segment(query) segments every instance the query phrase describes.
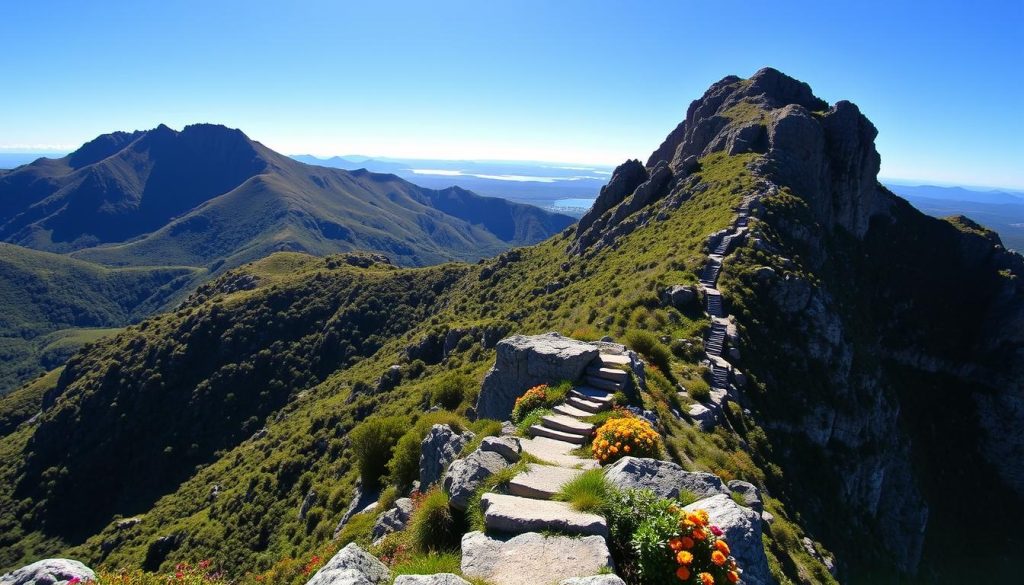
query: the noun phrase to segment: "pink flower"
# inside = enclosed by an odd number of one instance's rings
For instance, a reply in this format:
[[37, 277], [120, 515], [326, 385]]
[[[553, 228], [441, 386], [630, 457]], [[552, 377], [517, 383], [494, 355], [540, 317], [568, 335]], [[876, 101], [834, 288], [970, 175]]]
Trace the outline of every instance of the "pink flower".
[[71, 578], [67, 583], [67, 585], [75, 585], [81, 583], [81, 578], [76, 576], [76, 577]]
[[711, 532], [717, 537], [719, 537], [723, 535], [723, 531], [718, 527], [714, 525], [713, 524], [710, 528]]

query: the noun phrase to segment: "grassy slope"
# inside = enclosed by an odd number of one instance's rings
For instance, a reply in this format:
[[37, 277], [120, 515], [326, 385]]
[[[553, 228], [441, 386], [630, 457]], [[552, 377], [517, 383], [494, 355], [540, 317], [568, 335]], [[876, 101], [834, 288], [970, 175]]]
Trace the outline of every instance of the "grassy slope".
[[158, 308], [176, 291], [190, 282], [190, 277], [198, 273], [198, 269], [175, 267], [140, 268], [114, 270], [67, 257], [0, 243], [0, 306], [5, 307], [0, 319], [0, 394], [10, 390], [29, 378], [57, 365], [76, 348], [109, 332], [104, 329], [126, 325]]
[[[266, 423], [268, 435], [256, 441], [222, 442], [220, 448], [195, 461], [195, 471], [177, 483], [164, 484], [165, 494], [146, 508], [107, 506], [97, 523], [112, 522], [97, 535], [93, 529], [77, 534], [39, 520], [48, 510], [10, 487], [25, 470], [11, 459], [0, 471], [0, 523], [8, 547], [0, 560], [4, 566], [60, 551], [108, 566], [142, 565], [155, 538], [171, 534], [188, 535], [182, 547], [168, 556], [164, 566], [182, 559], [214, 558], [235, 573], [265, 568], [281, 557], [306, 555], [327, 540], [347, 504], [356, 475], [346, 435], [368, 413], [413, 417], [425, 407], [424, 392], [437, 377], [456, 371], [473, 380], [460, 410], [474, 401], [474, 392], [495, 355], [473, 342], [389, 392], [352, 394], [352, 388], [372, 383], [392, 364], [404, 362], [403, 348], [429, 334], [447, 329], [510, 322], [515, 332], [534, 333], [556, 330], [579, 335], [622, 335], [627, 329], [640, 328], [675, 337], [695, 336], [707, 324], [703, 316], [658, 307], [656, 292], [663, 285], [694, 282], [703, 258], [703, 238], [728, 224], [740, 194], [751, 182], [743, 166], [751, 158], [718, 156], [704, 162], [703, 177], [712, 186], [681, 205], [667, 220], [638, 228], [615, 248], [608, 248], [589, 258], [567, 257], [568, 238], [560, 236], [478, 267], [449, 266], [411, 271], [389, 271], [380, 278], [412, 277], [403, 281], [407, 287], [453, 271], [462, 272], [457, 281], [440, 291], [414, 326], [379, 338], [382, 345], [365, 359], [345, 360], [322, 381], [311, 376], [290, 390], [288, 400], [272, 415], [260, 414], [254, 428]], [[765, 462], [754, 463], [732, 433], [704, 434], [673, 418], [668, 410], [676, 405], [673, 390], [663, 376], [645, 400], [668, 421], [669, 453], [687, 466], [763, 483]], [[324, 271], [324, 261], [313, 260], [295, 275], [259, 289], [213, 298], [180, 313], [152, 319], [144, 332], [136, 326], [92, 354], [130, 347], [140, 338], [165, 339], [182, 319], [208, 314], [216, 306], [245, 308], [277, 293], [296, 292], [290, 312], [311, 292], [300, 289], [311, 273]], [[778, 576], [818, 575], [822, 569], [803, 553], [793, 528], [785, 541], [767, 541]], [[113, 515], [145, 512], [142, 522], [125, 531], [116, 529]], [[318, 495], [315, 513], [300, 521], [296, 510], [311, 488]], [[22, 449], [28, 436], [25, 430], [0, 440], [0, 451]], [[121, 479], [137, 480], [136, 471], [117, 464], [105, 471]], [[679, 377], [696, 366], [676, 359], [667, 375]], [[786, 510], [779, 501], [768, 504], [782, 524], [788, 525]], [[323, 336], [324, 323], [312, 318], [305, 335]], [[535, 289], [557, 280], [566, 285], [552, 294], [537, 293]], [[73, 489], [82, 489], [81, 472], [68, 471]], [[64, 471], [57, 469], [41, 477], [61, 484]], [[79, 405], [83, 399], [71, 395], [99, 391], [83, 386], [67, 396]], [[100, 546], [105, 540], [121, 542], [109, 555]], [[122, 394], [126, 400], [139, 391], [130, 380]], [[33, 496], [67, 498], [67, 493], [53, 490]], [[338, 295], [336, 282], [315, 294]], [[45, 417], [52, 424], [68, 417], [57, 414]], [[216, 500], [209, 497], [213, 485], [220, 486]], [[188, 411], [178, 410], [174, 417], [193, 417]], [[208, 402], [204, 408], [221, 409], [218, 402]], [[210, 416], [223, 422], [223, 414], [211, 411]], [[754, 434], [755, 425], [738, 426]]]

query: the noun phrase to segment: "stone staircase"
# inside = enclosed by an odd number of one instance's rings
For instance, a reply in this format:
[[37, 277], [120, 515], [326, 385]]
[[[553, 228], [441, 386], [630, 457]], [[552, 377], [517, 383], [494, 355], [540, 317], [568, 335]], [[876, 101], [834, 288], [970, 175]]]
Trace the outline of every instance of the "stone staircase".
[[716, 259], [712, 254], [709, 259], [703, 270], [699, 280], [702, 285], [713, 288], [715, 286], [722, 267], [721, 261], [721, 257]]
[[722, 299], [720, 292], [716, 288], [706, 287], [705, 292], [706, 312], [713, 317], [718, 317], [722, 318], [726, 316]]
[[[588, 469], [599, 468], [597, 461], [575, 455], [571, 452], [588, 441], [595, 427], [582, 419], [611, 408], [613, 393], [624, 389], [629, 380], [629, 374], [621, 368], [629, 363], [628, 357], [601, 354], [587, 370], [584, 377], [585, 385], [573, 389], [562, 404], [555, 406], [552, 414], [543, 417], [540, 423], [529, 428], [530, 438], [519, 441], [522, 449], [546, 464], [528, 464], [526, 470], [512, 478], [507, 485], [506, 493], [485, 493], [480, 500], [487, 534], [463, 540], [463, 555], [467, 554], [466, 546], [479, 546], [478, 539], [491, 538], [490, 544], [498, 555], [510, 543], [531, 534], [539, 538], [538, 533], [556, 533], [547, 537], [547, 550], [553, 551], [561, 547], [582, 546], [586, 549], [583, 554], [571, 553], [576, 561], [548, 567], [549, 574], [541, 576], [542, 569], [533, 564], [527, 572], [538, 582], [557, 583], [565, 578], [594, 575], [610, 567], [610, 559], [604, 539], [608, 536], [607, 522], [602, 515], [576, 511], [567, 503], [552, 500], [563, 485]], [[511, 585], [524, 582], [524, 573], [498, 571], [479, 575], [487, 578], [496, 585]]]
[[713, 317], [711, 329], [705, 342], [705, 350], [708, 355], [722, 356], [725, 349], [725, 345], [727, 332], [727, 323]]

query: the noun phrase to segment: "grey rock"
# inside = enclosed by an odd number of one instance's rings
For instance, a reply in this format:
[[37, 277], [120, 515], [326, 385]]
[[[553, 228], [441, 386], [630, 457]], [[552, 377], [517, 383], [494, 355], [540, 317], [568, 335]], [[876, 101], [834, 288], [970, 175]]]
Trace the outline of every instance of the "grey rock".
[[719, 477], [709, 473], [685, 471], [675, 463], [648, 458], [625, 457], [606, 469], [606, 478], [611, 484], [619, 489], [648, 489], [665, 498], [677, 498], [682, 491], [687, 491], [699, 497], [705, 497], [717, 494], [728, 494], [729, 492]]
[[595, 345], [579, 341], [554, 333], [532, 336], [515, 335], [498, 342], [496, 362], [484, 379], [476, 407], [479, 418], [506, 420], [511, 413], [515, 400], [531, 387], [543, 383], [550, 383], [562, 380], [577, 380], [583, 373], [588, 364], [598, 355], [598, 349]]
[[697, 296], [694, 286], [674, 285], [669, 287], [662, 292], [661, 298], [663, 305], [670, 306], [679, 309], [684, 309], [696, 301]]
[[643, 164], [636, 160], [629, 160], [615, 169], [608, 184], [600, 189], [599, 194], [591, 208], [578, 222], [576, 235], [577, 239], [606, 212], [619, 204], [627, 197], [632, 194], [639, 185], [647, 180], [648, 176]]
[[350, 543], [336, 554], [308, 581], [306, 585], [380, 585], [390, 582], [390, 571], [383, 563], [354, 543]]
[[471, 532], [463, 535], [461, 569], [466, 577], [483, 579], [495, 585], [548, 585], [567, 578], [591, 576], [612, 567], [612, 560], [604, 538], [597, 536], [589, 536], [578, 538], [563, 536], [546, 536], [536, 533], [527, 533], [508, 538], [491, 537], [481, 532]]
[[502, 494], [486, 493], [481, 497], [481, 508], [483, 512], [485, 525], [488, 529], [505, 533], [516, 534], [535, 531], [556, 531], [562, 533], [578, 535], [598, 535], [607, 538], [608, 532], [607, 522], [604, 517], [597, 514], [576, 511], [566, 502], [534, 499]]
[[391, 533], [403, 530], [406, 526], [411, 516], [413, 509], [413, 504], [411, 498], [399, 498], [395, 502], [392, 508], [379, 515], [374, 526], [372, 533], [372, 537], [375, 543], [379, 540]]
[[727, 483], [730, 491], [739, 495], [744, 500], [745, 504], [759, 514], [764, 511], [763, 502], [759, 488], [748, 482], [740, 480], [731, 480]]
[[764, 511], [761, 514], [762, 523], [772, 525], [775, 519], [773, 514], [769, 513], [771, 512]]
[[309, 510], [316, 504], [318, 497], [317, 492], [313, 489], [309, 489], [300, 506], [298, 517], [300, 520], [304, 520]]
[[517, 434], [517, 428], [510, 420], [506, 420], [502, 422], [501, 436], [513, 436]]
[[337, 525], [333, 534], [335, 540], [339, 536], [342, 530], [352, 517], [358, 514], [371, 510], [376, 506], [380, 494], [379, 490], [368, 490], [364, 489], [360, 480], [357, 480], [356, 488], [349, 506]]
[[394, 585], [471, 585], [469, 582], [454, 574], [450, 573], [440, 573], [431, 575], [402, 575], [397, 577], [394, 582]]
[[496, 437], [485, 437], [480, 444], [480, 450], [496, 452], [511, 463], [518, 462], [521, 457], [522, 449], [519, 438], [510, 436]]
[[624, 581], [618, 576], [614, 574], [604, 574], [587, 577], [576, 577], [562, 580], [558, 585], [626, 585]]
[[490, 451], [477, 450], [466, 457], [453, 462], [444, 478], [442, 485], [445, 491], [450, 497], [449, 503], [451, 507], [461, 510], [465, 510], [472, 495], [485, 479], [509, 465], [506, 459], [497, 453]]
[[419, 462], [420, 470], [420, 481], [421, 489], [426, 490], [440, 479], [447, 468], [458, 456], [466, 444], [474, 437], [473, 433], [467, 432], [461, 434], [457, 433], [448, 425], [434, 424], [421, 443], [421, 453]]
[[769, 571], [767, 558], [763, 548], [761, 516], [749, 508], [742, 507], [726, 495], [715, 495], [683, 507], [686, 511], [691, 512], [701, 509], [708, 511], [710, 524], [721, 529], [734, 557], [743, 571], [742, 580], [745, 585], [771, 585], [775, 583]]
[[85, 581], [97, 579], [94, 572], [82, 563], [76, 560], [59, 558], [41, 560], [6, 574], [0, 577], [0, 585], [62, 585], [75, 578]]

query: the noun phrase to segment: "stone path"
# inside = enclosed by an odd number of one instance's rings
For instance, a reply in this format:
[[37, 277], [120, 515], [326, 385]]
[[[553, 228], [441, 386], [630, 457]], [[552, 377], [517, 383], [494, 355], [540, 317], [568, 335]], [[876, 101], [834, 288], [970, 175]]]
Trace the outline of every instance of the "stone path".
[[748, 201], [737, 209], [737, 216], [730, 228], [711, 236], [712, 251], [699, 279], [704, 295], [706, 312], [711, 317], [712, 325], [704, 343], [708, 366], [711, 372], [711, 393], [708, 401], [690, 406], [689, 413], [705, 430], [722, 420], [722, 404], [733, 395], [731, 380], [734, 375], [734, 368], [724, 357], [728, 355], [739, 355], [737, 347], [730, 354], [727, 347], [729, 332], [729, 321], [720, 291], [716, 288], [725, 257], [747, 233], [750, 214]]
[[562, 486], [586, 470], [600, 467], [595, 460], [574, 455], [572, 451], [588, 441], [595, 427], [582, 419], [611, 408], [613, 392], [623, 391], [630, 377], [622, 368], [630, 362], [627, 357], [602, 353], [586, 371], [584, 379], [586, 385], [573, 389], [563, 403], [553, 407], [554, 412], [529, 429], [530, 438], [520, 440], [522, 450], [541, 460], [545, 464], [529, 464], [525, 471], [510, 480], [506, 493], [485, 493], [480, 500], [486, 533], [468, 533], [462, 540], [462, 571], [467, 576], [485, 579], [496, 585], [516, 585], [527, 582], [539, 585], [556, 584], [567, 578], [592, 576], [611, 566], [611, 558], [605, 541], [608, 531], [606, 520], [600, 515], [576, 511], [569, 504], [552, 500]]

